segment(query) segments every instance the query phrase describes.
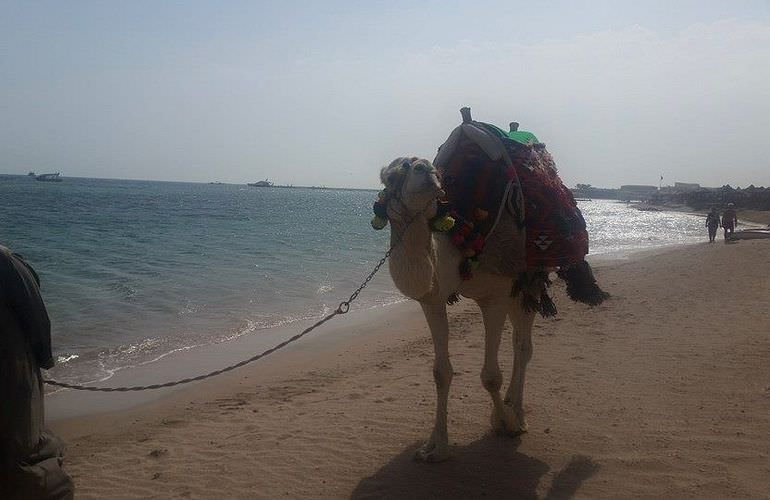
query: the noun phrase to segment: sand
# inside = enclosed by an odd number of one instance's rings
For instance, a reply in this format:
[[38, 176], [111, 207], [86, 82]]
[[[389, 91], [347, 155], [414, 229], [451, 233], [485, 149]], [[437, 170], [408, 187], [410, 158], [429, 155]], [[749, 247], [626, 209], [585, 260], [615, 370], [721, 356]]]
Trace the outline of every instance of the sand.
[[770, 211], [762, 210], [752, 210], [742, 209], [737, 212], [739, 223], [744, 220], [749, 222], [755, 224], [763, 226], [770, 225]]
[[[397, 306], [368, 321], [337, 320], [329, 333], [305, 340], [299, 348], [275, 355], [249, 367], [132, 409], [55, 421], [51, 425], [69, 444], [66, 467], [76, 480], [79, 498], [382, 498], [637, 498], [770, 498], [770, 241], [744, 241], [734, 244], [701, 244], [598, 266], [597, 275], [613, 298], [595, 310], [569, 302], [560, 283], [554, 286], [559, 315], [555, 319], [535, 321], [534, 354], [527, 376], [525, 401], [530, 431], [516, 440], [490, 433], [491, 402], [479, 381], [483, 344], [480, 318], [475, 305], [466, 299], [451, 309], [451, 352], [456, 375], [450, 392], [449, 427], [453, 458], [439, 465], [414, 462], [412, 453], [431, 430], [435, 398], [431, 373], [432, 349], [419, 308], [413, 303]], [[504, 371], [510, 371], [511, 343], [508, 329], [501, 354]]]

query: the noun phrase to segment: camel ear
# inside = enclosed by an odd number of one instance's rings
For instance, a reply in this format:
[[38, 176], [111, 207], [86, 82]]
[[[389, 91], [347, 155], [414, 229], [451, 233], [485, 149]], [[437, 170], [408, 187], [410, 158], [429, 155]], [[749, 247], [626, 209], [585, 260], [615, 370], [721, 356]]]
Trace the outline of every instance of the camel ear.
[[390, 168], [387, 166], [381, 169], [380, 176], [381, 182], [386, 188], [391, 186], [392, 180], [390, 174], [393, 172], [389, 172]]

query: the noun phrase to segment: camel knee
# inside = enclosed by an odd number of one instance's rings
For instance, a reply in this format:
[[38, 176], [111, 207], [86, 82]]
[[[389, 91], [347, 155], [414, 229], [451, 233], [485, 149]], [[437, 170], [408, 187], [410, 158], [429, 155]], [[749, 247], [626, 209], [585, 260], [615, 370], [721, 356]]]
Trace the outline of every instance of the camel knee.
[[502, 375], [498, 366], [492, 369], [488, 368], [485, 366], [482, 370], [481, 375], [481, 379], [483, 387], [489, 392], [498, 392], [502, 385]]
[[449, 387], [451, 383], [453, 375], [452, 365], [448, 363], [439, 363], [434, 365], [433, 372], [434, 381], [436, 386], [438, 390], [444, 389]]

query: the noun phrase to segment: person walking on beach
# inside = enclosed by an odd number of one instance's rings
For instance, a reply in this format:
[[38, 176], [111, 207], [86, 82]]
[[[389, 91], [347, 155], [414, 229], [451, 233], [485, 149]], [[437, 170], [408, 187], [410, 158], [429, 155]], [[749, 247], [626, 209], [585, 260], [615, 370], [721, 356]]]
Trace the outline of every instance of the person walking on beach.
[[727, 204], [727, 207], [724, 211], [722, 217], [722, 226], [724, 230], [724, 237], [725, 241], [729, 241], [733, 234], [734, 230], [738, 223], [737, 219], [737, 215], [734, 207], [734, 203], [731, 202]]
[[0, 499], [73, 499], [74, 486], [71, 478], [62, 468], [63, 444], [52, 434], [44, 429], [44, 396], [40, 368], [50, 369], [54, 364], [51, 348], [49, 317], [39, 291], [39, 278], [33, 269], [18, 255], [0, 244]]
[[718, 213], [716, 207], [712, 206], [710, 211], [707, 216], [706, 221], [706, 227], [708, 228], [709, 238], [709, 242], [712, 243], [715, 241], [717, 230], [720, 224], [720, 218]]

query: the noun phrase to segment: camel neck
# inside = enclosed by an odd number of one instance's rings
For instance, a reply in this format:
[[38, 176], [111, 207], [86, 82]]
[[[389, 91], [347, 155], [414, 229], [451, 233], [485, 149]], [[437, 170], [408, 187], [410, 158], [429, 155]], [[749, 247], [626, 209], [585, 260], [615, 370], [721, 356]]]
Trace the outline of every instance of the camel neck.
[[432, 235], [426, 218], [419, 214], [408, 227], [403, 221], [391, 221], [391, 244], [395, 244], [397, 236], [403, 233], [402, 240], [399, 245], [394, 248], [394, 252], [410, 254], [417, 253], [429, 253], [432, 245]]
[[403, 232], [403, 236], [399, 244], [394, 247], [389, 263], [390, 272], [394, 283], [401, 292], [408, 297], [419, 300], [432, 290], [434, 281], [435, 259], [432, 234], [424, 216], [418, 216], [416, 220], [407, 227], [398, 221], [392, 221], [391, 236], [391, 243], [396, 243], [398, 235]]

